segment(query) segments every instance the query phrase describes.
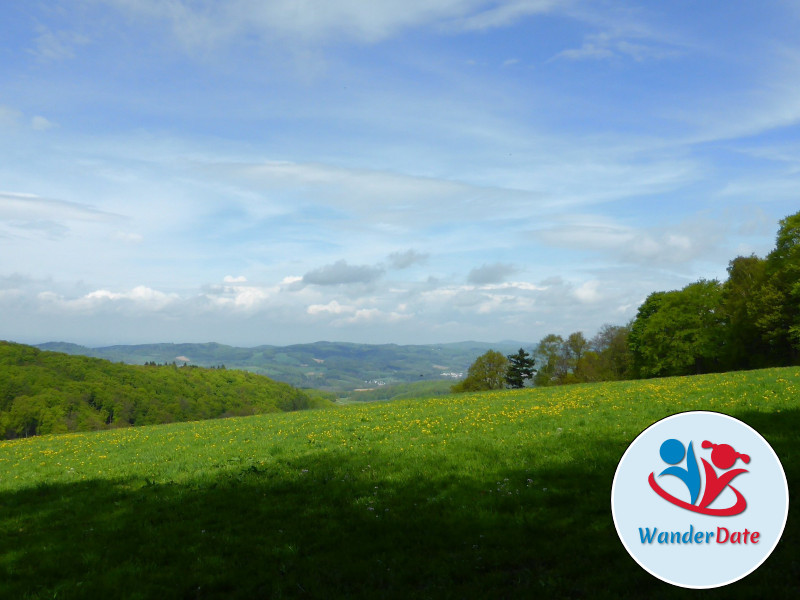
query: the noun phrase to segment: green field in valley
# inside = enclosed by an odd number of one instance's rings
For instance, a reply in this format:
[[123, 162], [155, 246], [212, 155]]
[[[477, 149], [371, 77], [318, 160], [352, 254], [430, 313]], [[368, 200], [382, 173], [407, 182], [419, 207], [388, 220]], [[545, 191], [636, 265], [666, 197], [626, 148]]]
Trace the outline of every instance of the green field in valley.
[[[616, 535], [610, 511], [610, 489], [618, 459], [640, 431], [664, 416], [692, 409], [716, 410], [737, 417], [757, 429], [773, 446], [785, 466], [793, 506], [800, 468], [800, 367], [736, 373], [469, 394], [290, 413], [38, 437], [0, 443], [0, 598], [576, 598], [695, 597], [697, 592], [672, 587], [643, 572], [626, 553]], [[760, 569], [734, 585], [702, 593], [704, 597], [800, 598], [799, 526], [794, 505], [781, 543]]]

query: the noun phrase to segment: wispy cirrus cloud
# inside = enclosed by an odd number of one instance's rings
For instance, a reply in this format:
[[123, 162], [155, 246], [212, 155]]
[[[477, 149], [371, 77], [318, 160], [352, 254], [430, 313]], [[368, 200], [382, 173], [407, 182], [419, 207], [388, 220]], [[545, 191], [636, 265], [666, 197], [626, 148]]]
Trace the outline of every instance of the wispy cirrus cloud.
[[43, 25], [38, 25], [33, 47], [28, 51], [42, 61], [62, 61], [76, 58], [76, 48], [89, 44], [91, 40], [85, 35], [72, 31], [55, 31], [48, 27]]
[[554, 56], [552, 60], [564, 59], [569, 60], [603, 60], [628, 58], [638, 62], [652, 60], [675, 59], [685, 54], [685, 50], [675, 46], [654, 42], [644, 35], [629, 38], [625, 33], [617, 32], [601, 32], [587, 35], [580, 47], [576, 48], [565, 49]]
[[523, 18], [541, 14], [567, 12], [571, 5], [576, 4], [573, 0], [511, 0], [511, 1], [492, 3], [483, 3], [481, 8], [465, 16], [454, 19], [450, 26], [454, 29], [469, 31], [480, 31], [508, 26]]
[[0, 234], [5, 231], [6, 235], [22, 235], [27, 236], [37, 231], [49, 237], [61, 237], [70, 231], [70, 224], [77, 222], [87, 222], [99, 224], [120, 220], [121, 216], [81, 203], [41, 197], [33, 194], [5, 192], [0, 191]]
[[549, 245], [566, 248], [601, 252], [620, 260], [630, 263], [654, 265], [686, 265], [692, 261], [705, 258], [719, 249], [718, 244], [724, 239], [727, 226], [724, 222], [702, 219], [687, 221], [677, 226], [640, 228], [622, 224], [612, 219], [596, 215], [575, 215], [561, 219], [561, 223], [533, 232], [533, 236]]
[[374, 43], [391, 38], [410, 28], [436, 27], [453, 31], [474, 31], [503, 27], [528, 16], [561, 10], [570, 2], [551, 0], [387, 0], [366, 5], [359, 0], [303, 0], [276, 0], [260, 3], [243, 0], [198, 5], [184, 0], [165, 2], [157, 0], [95, 0], [140, 18], [155, 19], [169, 23], [177, 37], [191, 46], [208, 44], [249, 34], [266, 38], [277, 35], [286, 40], [320, 43], [344, 38], [364, 43]]

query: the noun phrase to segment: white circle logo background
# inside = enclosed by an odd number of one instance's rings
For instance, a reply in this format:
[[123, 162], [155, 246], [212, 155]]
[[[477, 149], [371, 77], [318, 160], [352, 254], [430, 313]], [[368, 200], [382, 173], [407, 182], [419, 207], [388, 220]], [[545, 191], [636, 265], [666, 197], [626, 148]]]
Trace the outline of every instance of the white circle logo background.
[[[651, 425], [632, 442], [621, 459], [614, 478], [611, 500], [614, 523], [622, 543], [637, 563], [654, 576], [674, 585], [690, 588], [711, 588], [729, 584], [748, 575], [764, 562], [777, 545], [787, 520], [789, 501], [787, 480], [777, 455], [763, 437], [749, 426], [730, 416], [715, 412], [693, 411], [670, 416]], [[747, 499], [747, 508], [740, 514], [732, 516], [716, 516], [697, 513], [671, 503], [657, 494], [648, 483], [648, 477], [653, 472], [660, 487], [676, 498], [689, 501], [686, 485], [676, 477], [657, 477], [668, 466], [660, 455], [661, 444], [670, 439], [678, 439], [687, 449], [691, 441], [699, 467], [703, 458], [710, 461], [711, 449], [703, 449], [700, 444], [707, 440], [715, 444], [730, 444], [736, 451], [751, 457], [748, 464], [738, 461], [734, 467], [748, 470], [730, 482]], [[731, 533], [749, 531], [747, 543], [717, 543], [717, 527], [723, 527]], [[692, 531], [691, 543], [658, 543], [657, 535], [662, 532], [683, 534]], [[709, 508], [725, 508], [736, 503], [735, 493], [727, 487]], [[651, 543], [642, 541], [642, 533], [657, 531]], [[758, 542], [754, 544], [749, 536], [759, 532]], [[694, 541], [698, 532], [703, 532], [701, 544]], [[701, 478], [705, 479], [705, 472], [700, 466]]]

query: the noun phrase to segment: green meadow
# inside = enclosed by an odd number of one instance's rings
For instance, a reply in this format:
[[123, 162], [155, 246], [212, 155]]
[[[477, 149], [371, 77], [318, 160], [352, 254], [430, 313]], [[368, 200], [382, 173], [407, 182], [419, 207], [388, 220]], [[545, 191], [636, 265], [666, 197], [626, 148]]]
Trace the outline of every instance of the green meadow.
[[726, 412], [753, 426], [769, 441], [781, 459], [789, 481], [792, 506], [781, 544], [757, 571], [729, 587], [702, 592], [703, 598], [800, 598], [800, 560], [795, 492], [800, 474], [800, 367], [747, 372], [444, 396], [298, 412], [36, 437], [0, 443], [0, 598], [682, 598], [701, 594], [667, 585], [647, 574], [630, 558], [617, 538], [610, 511], [610, 490], [618, 459], [638, 433], [656, 420], [677, 412], [698, 409]]

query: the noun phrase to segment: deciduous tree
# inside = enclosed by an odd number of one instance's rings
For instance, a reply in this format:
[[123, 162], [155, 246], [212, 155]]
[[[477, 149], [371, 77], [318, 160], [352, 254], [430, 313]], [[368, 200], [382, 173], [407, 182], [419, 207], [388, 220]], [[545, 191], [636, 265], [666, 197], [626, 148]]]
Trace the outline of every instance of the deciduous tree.
[[452, 386], [452, 392], [483, 391], [497, 389], [503, 389], [505, 385], [505, 376], [508, 365], [508, 360], [502, 353], [490, 350], [478, 357], [468, 370], [466, 378]]
[[724, 315], [720, 309], [722, 286], [717, 280], [701, 280], [677, 291], [655, 293], [650, 295], [640, 309], [630, 331], [631, 349], [639, 376], [650, 377], [692, 374], [717, 370], [721, 362], [723, 344], [726, 334]]
[[534, 379], [535, 386], [545, 386], [558, 384], [566, 373], [566, 368], [564, 364], [562, 353], [562, 349], [564, 342], [563, 338], [559, 335], [555, 334], [548, 334], [540, 341], [535, 350], [534, 354], [536, 362], [540, 365]]

